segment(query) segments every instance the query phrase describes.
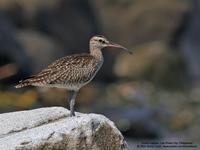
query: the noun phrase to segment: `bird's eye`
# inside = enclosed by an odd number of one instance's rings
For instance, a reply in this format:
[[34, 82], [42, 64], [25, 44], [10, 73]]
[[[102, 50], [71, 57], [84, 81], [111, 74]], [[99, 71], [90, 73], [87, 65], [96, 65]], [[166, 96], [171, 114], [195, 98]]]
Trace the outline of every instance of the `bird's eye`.
[[107, 43], [104, 41], [105, 40], [99, 39], [99, 42], [103, 44]]

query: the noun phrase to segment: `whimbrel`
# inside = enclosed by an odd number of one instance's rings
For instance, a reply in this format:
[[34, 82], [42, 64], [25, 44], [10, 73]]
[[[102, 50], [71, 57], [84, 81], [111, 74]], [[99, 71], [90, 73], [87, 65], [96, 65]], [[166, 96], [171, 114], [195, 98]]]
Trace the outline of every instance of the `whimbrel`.
[[90, 82], [94, 77], [101, 67], [104, 61], [103, 56], [101, 50], [106, 47], [112, 47], [124, 49], [130, 53], [132, 53], [126, 49], [126, 48], [120, 45], [113, 43], [109, 42], [104, 36], [93, 36], [90, 40], [89, 44], [90, 48], [90, 53], [82, 54], [77, 54], [71, 55], [61, 58], [57, 60], [51, 64], [45, 69], [43, 70], [39, 73], [35, 75], [31, 76], [27, 79], [20, 81], [18, 85], [14, 87], [19, 88], [31, 85], [33, 86], [50, 87], [64, 88], [68, 90], [69, 90], [70, 116], [75, 116], [74, 109], [75, 101], [77, 94], [81, 87], [82, 87]]

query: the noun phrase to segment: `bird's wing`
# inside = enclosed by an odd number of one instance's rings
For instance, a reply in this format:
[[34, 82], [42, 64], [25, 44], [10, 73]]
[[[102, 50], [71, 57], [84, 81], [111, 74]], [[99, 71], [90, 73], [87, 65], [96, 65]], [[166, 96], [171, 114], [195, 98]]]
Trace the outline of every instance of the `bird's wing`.
[[43, 70], [39, 73], [30, 77], [28, 80], [33, 83], [46, 84], [52, 84], [61, 82], [65, 81], [65, 82], [69, 81], [73, 82], [74, 81], [79, 81], [81, 77], [81, 74], [83, 77], [85, 73], [87, 77], [89, 71], [91, 72], [91, 71], [86, 69], [87, 68], [92, 68], [91, 64], [92, 65], [95, 65], [95, 60], [94, 62], [93, 56], [91, 56], [87, 54], [83, 54], [81, 55], [72, 55], [61, 58], [57, 60], [51, 64], [45, 69]]
[[56, 68], [59, 68], [60, 74], [59, 78], [58, 78], [50, 83], [55, 84], [63, 83], [63, 82], [71, 84], [72, 83], [77, 83], [86, 82], [92, 78], [92, 77], [98, 69], [96, 69], [98, 63], [94, 58], [93, 56], [87, 54], [83, 54], [81, 55], [73, 55], [62, 58], [48, 67], [49, 68], [51, 68], [57, 66]]
[[90, 55], [86, 54], [73, 54], [75, 55], [71, 55], [69, 56], [63, 57], [57, 60], [48, 66], [47, 68], [50, 69], [54, 68], [55, 69], [70, 68], [74, 67], [77, 68], [82, 68], [86, 67], [92, 63], [90, 62], [94, 60], [94, 57]]
[[30, 85], [43, 86], [50, 84], [60, 84], [68, 82], [76, 83], [81, 81], [84, 82], [88, 81], [95, 73], [95, 67], [92, 66], [97, 66], [97, 63], [92, 55], [84, 54], [78, 55], [72, 55], [61, 58], [57, 60], [51, 64], [45, 69], [43, 70], [39, 73], [35, 75], [33, 75], [26, 79], [21, 81], [20, 82], [16, 87], [17, 88], [18, 88]]
[[39, 73], [35, 75], [29, 76], [31, 77], [25, 80], [27, 80], [31, 83], [33, 84], [44, 85], [42, 84], [47, 84], [56, 79], [59, 77], [59, 71], [54, 69], [45, 69], [43, 70]]

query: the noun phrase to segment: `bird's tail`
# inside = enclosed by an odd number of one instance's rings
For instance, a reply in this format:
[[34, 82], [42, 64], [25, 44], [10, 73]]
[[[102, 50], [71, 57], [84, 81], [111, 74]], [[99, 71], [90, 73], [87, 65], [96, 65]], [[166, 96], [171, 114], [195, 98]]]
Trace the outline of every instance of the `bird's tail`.
[[27, 80], [22, 80], [18, 82], [20, 83], [16, 85], [15, 88], [20, 88], [31, 85], [31, 83], [29, 79], [25, 79]]

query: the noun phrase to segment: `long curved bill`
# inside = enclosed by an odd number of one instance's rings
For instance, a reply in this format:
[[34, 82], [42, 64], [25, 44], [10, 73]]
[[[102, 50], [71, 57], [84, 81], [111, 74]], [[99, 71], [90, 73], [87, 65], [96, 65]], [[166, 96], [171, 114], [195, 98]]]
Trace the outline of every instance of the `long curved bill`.
[[111, 43], [108, 44], [108, 48], [109, 47], [119, 48], [122, 49], [126, 51], [130, 54], [132, 54], [132, 52], [126, 48], [118, 44], [114, 43], [109, 42]]

